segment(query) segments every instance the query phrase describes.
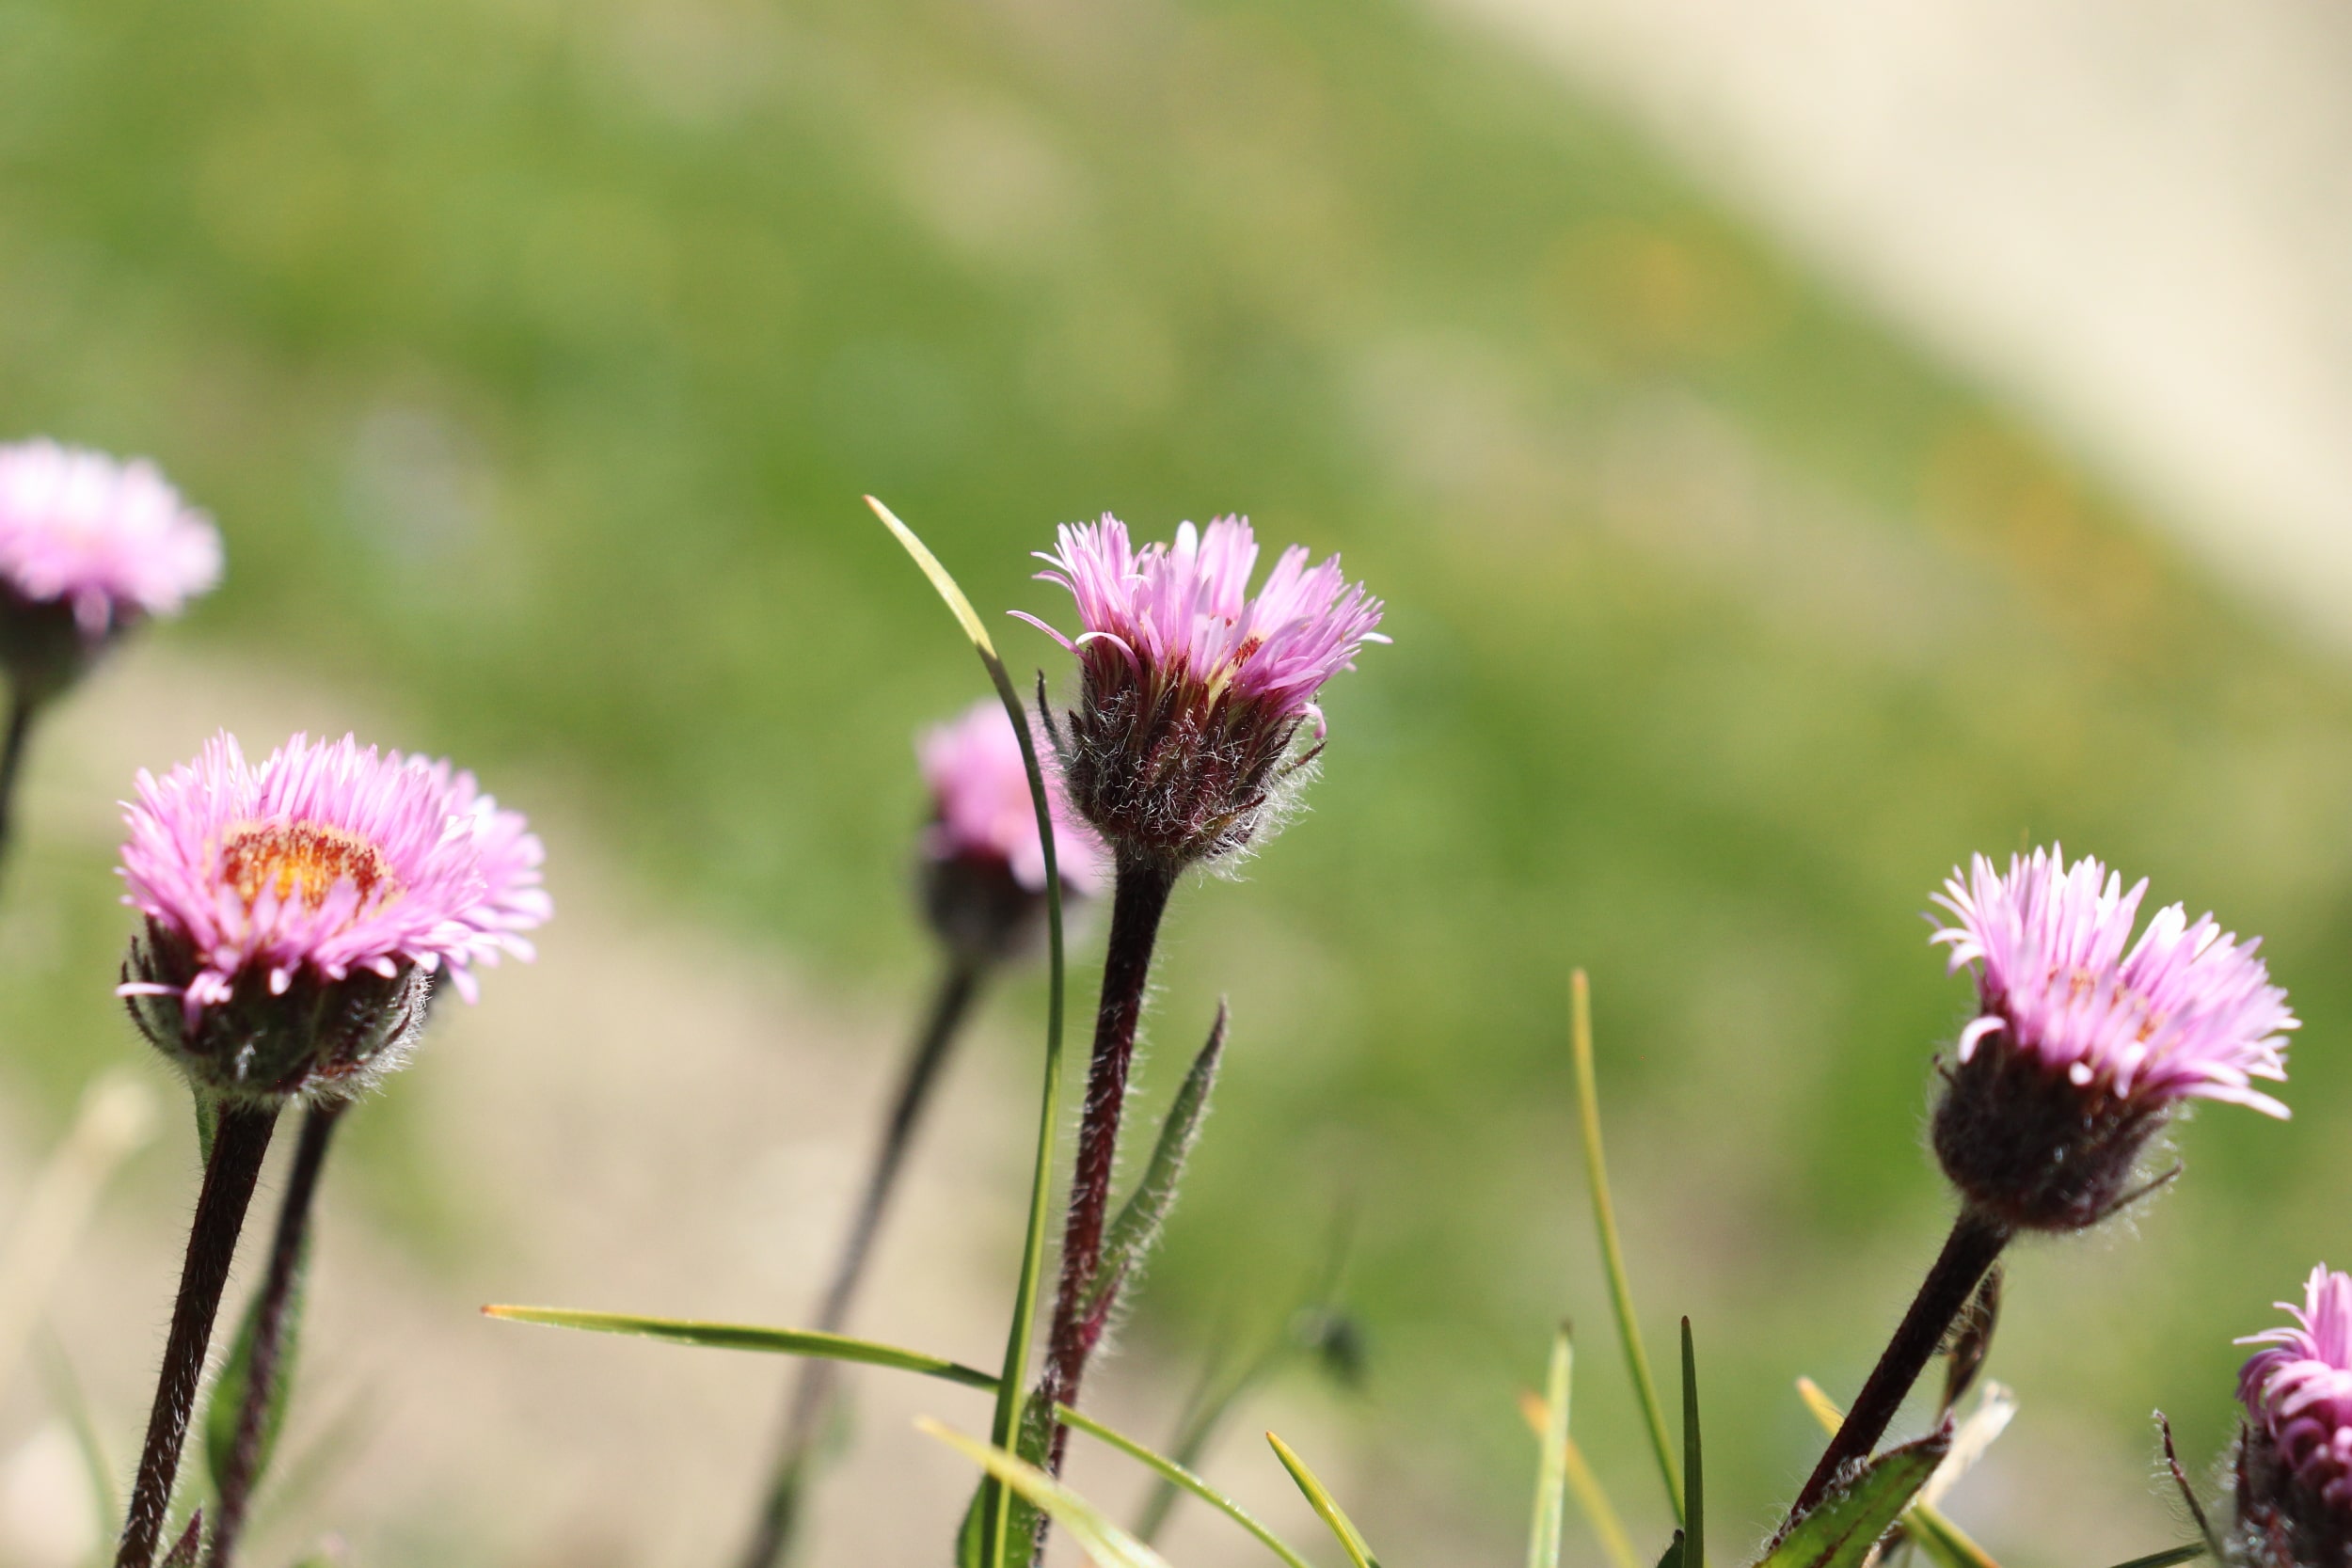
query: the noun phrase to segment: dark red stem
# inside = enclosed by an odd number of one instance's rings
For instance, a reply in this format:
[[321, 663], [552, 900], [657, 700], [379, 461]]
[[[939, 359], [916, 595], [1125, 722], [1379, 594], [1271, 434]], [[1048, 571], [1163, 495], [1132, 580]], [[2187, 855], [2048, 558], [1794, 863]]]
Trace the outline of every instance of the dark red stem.
[[194, 1219], [151, 1414], [116, 1562], [118, 1568], [151, 1568], [166, 1522], [178, 1466], [217, 1312], [241, 1227], [278, 1115], [276, 1104], [254, 1106], [222, 1102]]
[[1869, 1456], [1960, 1314], [1966, 1308], [1984, 1275], [1997, 1259], [2011, 1235], [2007, 1225], [1965, 1207], [1897, 1330], [1789, 1513], [1790, 1525], [1825, 1498], [1846, 1467]]
[[275, 1230], [231, 1448], [219, 1485], [207, 1561], [211, 1568], [229, 1568], [249, 1511], [253, 1488], [259, 1478], [266, 1422], [283, 1370], [281, 1363], [321, 1173], [335, 1129], [349, 1101], [325, 1101], [314, 1103], [307, 1113]]
[[[1048, 1405], [1075, 1403], [1089, 1356], [1101, 1336], [1108, 1303], [1090, 1313], [1083, 1309], [1100, 1262], [1126, 1086], [1156, 936], [1177, 873], [1159, 862], [1122, 855], [1118, 865], [1104, 977], [1073, 1180], [1042, 1392]], [[1066, 1432], [1056, 1428], [1052, 1466], [1057, 1471]]]

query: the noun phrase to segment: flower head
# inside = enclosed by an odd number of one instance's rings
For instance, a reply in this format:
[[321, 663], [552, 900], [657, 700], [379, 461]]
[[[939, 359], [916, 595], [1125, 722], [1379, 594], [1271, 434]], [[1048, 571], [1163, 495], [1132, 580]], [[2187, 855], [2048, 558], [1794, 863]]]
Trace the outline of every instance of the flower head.
[[[934, 929], [950, 946], [977, 960], [1009, 957], [1032, 942], [1044, 908], [1045, 859], [1019, 737], [1002, 704], [990, 697], [976, 703], [957, 719], [927, 728], [916, 739], [917, 759], [934, 811], [923, 838], [925, 904]], [[1057, 774], [1049, 770], [1043, 775], [1055, 820], [1057, 863], [1065, 893], [1088, 897], [1100, 892], [1108, 866], [1100, 838], [1070, 811]]]
[[127, 901], [146, 915], [146, 940], [135, 943], [120, 990], [147, 1035], [214, 1090], [255, 1096], [358, 1087], [399, 1063], [415, 1037], [439, 977], [472, 1000], [475, 966], [532, 954], [525, 935], [552, 912], [539, 875], [543, 849], [519, 815], [503, 810], [447, 763], [297, 736], [255, 768], [232, 737], [223, 733], [161, 780], [142, 770], [120, 856]]
[[1336, 556], [1311, 566], [1303, 546], [1284, 550], [1254, 598], [1248, 592], [1259, 551], [1247, 520], [1227, 516], [1200, 531], [1182, 524], [1173, 544], [1133, 547], [1124, 525], [1107, 515], [1098, 524], [1064, 525], [1041, 578], [1071, 592], [1083, 627], [1075, 640], [1030, 618], [1079, 656], [1083, 688], [1063, 755], [1073, 800], [1117, 849], [1172, 866], [1232, 853], [1249, 843], [1280, 788], [1307, 761], [1288, 756], [1301, 724], [1322, 725], [1314, 696], [1376, 633], [1383, 605], [1343, 578]]
[[[152, 464], [124, 461], [43, 439], [0, 447], [0, 594], [8, 600], [9, 621], [34, 621], [50, 641], [75, 646], [86, 657], [128, 626], [143, 618], [171, 614], [218, 582], [222, 562], [219, 536], [208, 518], [188, 507]], [[23, 643], [32, 631], [20, 626], [9, 641]]]
[[1970, 1196], [2021, 1226], [2071, 1229], [2096, 1220], [2122, 1200], [2132, 1163], [2174, 1104], [2186, 1099], [2224, 1100], [2284, 1117], [2285, 1106], [2252, 1084], [2284, 1078], [2285, 1034], [2298, 1024], [2249, 941], [2240, 943], [2207, 914], [2191, 923], [2178, 903], [2156, 911], [2134, 942], [2133, 929], [2147, 883], [2124, 890], [2120, 877], [2089, 857], [2068, 866], [2057, 847], [2012, 859], [2006, 876], [1979, 855], [1934, 898], [1953, 919], [1931, 939], [1949, 947], [1951, 969], [1975, 968], [1979, 1013], [1961, 1033], [1948, 1093], [1938, 1114], [1936, 1142], [1947, 1169]]
[[2240, 1462], [2240, 1528], [2256, 1560], [2340, 1563], [2352, 1554], [2352, 1277], [2321, 1265], [2309, 1277], [2304, 1304], [2278, 1303], [2296, 1322], [2237, 1341], [2269, 1346], [2249, 1358], [2240, 1374], [2239, 1397], [2249, 1414], [2249, 1429]]

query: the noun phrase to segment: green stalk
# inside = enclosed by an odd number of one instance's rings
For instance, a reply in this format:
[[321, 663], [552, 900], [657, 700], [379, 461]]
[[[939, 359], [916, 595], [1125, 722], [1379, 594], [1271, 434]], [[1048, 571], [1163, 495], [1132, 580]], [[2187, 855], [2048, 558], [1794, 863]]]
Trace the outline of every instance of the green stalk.
[[[1044, 856], [1049, 942], [1049, 999], [1045, 1058], [1032, 1182], [1022, 1261], [992, 1426], [993, 1446], [1009, 1453], [1015, 1446], [1045, 1244], [1063, 1067], [1064, 941], [1061, 889], [1051, 812], [1025, 711], [982, 623], [956, 582], [923, 543], [879, 500], [869, 496], [866, 502], [923, 571], [957, 616], [985, 668], [1014, 726], [1029, 784]], [[991, 1473], [984, 1513], [985, 1563], [1004, 1568], [1009, 1536], [1009, 1495], [1006, 1482]]]
[[1617, 1325], [1657, 1461], [1677, 1525], [1685, 1524], [1684, 1489], [1662, 1408], [1640, 1335], [1609, 1187], [1601, 1137], [1595, 1076], [1588, 978], [1580, 968], [1571, 974], [1571, 1042], [1577, 1100], [1589, 1187]]

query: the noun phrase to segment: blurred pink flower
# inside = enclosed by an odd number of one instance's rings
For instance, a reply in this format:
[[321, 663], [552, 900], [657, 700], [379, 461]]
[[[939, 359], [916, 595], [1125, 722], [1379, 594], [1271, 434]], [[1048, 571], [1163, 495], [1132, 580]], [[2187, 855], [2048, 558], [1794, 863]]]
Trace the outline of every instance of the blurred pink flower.
[[2239, 1397], [2257, 1426], [2307, 1495], [2341, 1518], [2352, 1519], [2352, 1277], [2320, 1265], [2309, 1276], [2304, 1306], [2277, 1302], [2296, 1323], [2239, 1339], [2237, 1343], [2269, 1345], [2247, 1360], [2240, 1377]]
[[[933, 800], [934, 817], [925, 835], [925, 852], [936, 861], [973, 858], [1003, 863], [1022, 888], [1034, 895], [1045, 889], [1044, 861], [1029, 784], [1017, 734], [1002, 704], [985, 697], [954, 720], [930, 727], [917, 737], [918, 766]], [[1099, 894], [1107, 874], [1106, 858], [1098, 835], [1070, 811], [1057, 776], [1049, 765], [1042, 770], [1055, 822], [1057, 863], [1065, 886], [1084, 895]]]
[[147, 978], [123, 985], [125, 996], [178, 995], [185, 1027], [196, 1030], [204, 1008], [226, 1004], [259, 979], [272, 997], [282, 997], [298, 978], [338, 983], [361, 971], [392, 980], [407, 969], [440, 970], [469, 1001], [475, 995], [471, 968], [509, 954], [528, 959], [533, 953], [524, 935], [552, 913], [541, 882], [542, 846], [519, 814], [503, 810], [447, 763], [360, 747], [353, 737], [318, 744], [298, 734], [259, 767], [249, 766], [234, 738], [224, 732], [160, 780], [142, 769], [135, 801], [124, 806], [129, 836], [120, 852], [127, 896], [163, 938], [183, 948], [195, 972], [176, 986]]
[[2025, 1056], [2078, 1087], [2152, 1107], [2192, 1097], [2240, 1103], [2280, 1118], [2289, 1115], [2283, 1103], [2252, 1086], [2252, 1080], [2284, 1081], [2285, 1033], [2298, 1027], [2282, 989], [2271, 984], [2253, 939], [2240, 944], [2207, 914], [2190, 924], [2179, 903], [2158, 911], [2126, 952], [2147, 881], [2123, 891], [2120, 878], [2088, 857], [2068, 867], [2056, 846], [2012, 861], [2005, 878], [1985, 856], [1976, 856], [1964, 879], [1957, 869], [1936, 899], [1956, 920], [1931, 938], [1949, 946], [1951, 969], [1975, 965], [1981, 1013], [1961, 1033], [1958, 1054], [1963, 1065], [1985, 1046]]
[[175, 614], [187, 600], [213, 588], [222, 573], [219, 534], [206, 515], [189, 508], [153, 465], [142, 460], [121, 462], [103, 454], [39, 439], [0, 447], [0, 581], [27, 602], [67, 604], [84, 638], [95, 640], [138, 617]]

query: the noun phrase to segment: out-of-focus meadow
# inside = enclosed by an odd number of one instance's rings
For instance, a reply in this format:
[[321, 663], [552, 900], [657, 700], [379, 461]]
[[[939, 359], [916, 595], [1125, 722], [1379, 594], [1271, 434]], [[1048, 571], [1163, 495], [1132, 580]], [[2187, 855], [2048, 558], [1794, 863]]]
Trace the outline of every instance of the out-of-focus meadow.
[[[761, 1101], [685, 1037], [759, 964], [788, 977], [795, 1071], [762, 1076], [787, 1179], [758, 1187], [777, 1231], [829, 1237], [847, 1174], [791, 1164], [790, 1128], [834, 1125], [845, 1164], [929, 969], [908, 905], [913, 728], [977, 694], [979, 673], [931, 595], [857, 503], [870, 490], [919, 528], [982, 606], [1069, 616], [1027, 574], [1053, 524], [1113, 510], [1147, 534], [1227, 511], [1344, 559], [1388, 603], [1394, 640], [1329, 689], [1330, 748], [1306, 813], [1233, 882], [1188, 887], [1174, 911], [1144, 1084], [1157, 1104], [1222, 992], [1236, 1024], [1217, 1111], [1123, 1349], [1167, 1397], [1127, 1407], [1154, 1431], [1221, 1323], [1278, 1314], [1342, 1212], [1353, 1217], [1347, 1291], [1372, 1356], [1359, 1394], [1281, 1391], [1343, 1454], [1366, 1530], [1430, 1561], [1512, 1552], [1534, 1457], [1515, 1405], [1563, 1311], [1584, 1327], [1575, 1427], [1648, 1547], [1665, 1528], [1607, 1324], [1571, 1126], [1565, 1019], [1568, 967], [1592, 971], [1617, 1192], [1654, 1339], [1687, 1310], [1699, 1335], [1719, 1542], [1761, 1534], [1820, 1447], [1789, 1380], [1851, 1392], [1935, 1243], [1946, 1202], [1919, 1144], [1930, 1054], [1966, 1015], [1918, 916], [1955, 861], [2058, 838], [2254, 932], [2304, 1019], [2285, 1128], [2224, 1108], [2185, 1126], [2178, 1187], [2100, 1240], [2019, 1256], [1993, 1368], [2025, 1412], [1952, 1510], [2012, 1565], [2133, 1557], [2173, 1538], [2147, 1475], [2155, 1404], [2202, 1457], [2230, 1433], [2233, 1349], [2318, 1258], [2341, 1262], [2352, 916], [2352, 682], [2287, 628], [2219, 592], [2049, 443], [1789, 262], [1534, 66], [1399, 4], [794, 3], [750, 0], [261, 0], [237, 8], [18, 0], [0, 6], [0, 427], [154, 455], [225, 531], [227, 586], [100, 680], [81, 736], [124, 773], [95, 782], [44, 760], [0, 918], [0, 1083], [15, 1170], [59, 1131], [85, 1079], [142, 1051], [107, 993], [122, 938], [105, 802], [220, 716], [284, 711], [460, 757], [505, 800], [550, 817], [548, 971], [627, 993], [642, 1027], [626, 1080], [666, 1135], [584, 1146], [529, 1118], [596, 1085], [504, 1101], [519, 1160], [473, 1169], [435, 1142], [430, 1079], [603, 1006], [508, 974], [364, 1117], [341, 1218], [470, 1313], [536, 1201], [609, 1180], [712, 1123], [756, 1129]], [[978, 1217], [953, 1243], [1010, 1276], [1041, 991], [1000, 996], [927, 1160]], [[470, 1362], [380, 1368], [424, 1402], [504, 1354], [561, 1365], [573, 1400], [563, 1421], [504, 1412], [562, 1478], [567, 1442], [618, 1446], [596, 1380], [647, 1388], [690, 1356], [466, 1324]], [[814, 1266], [714, 1300], [631, 1267], [668, 1222], [623, 1208], [595, 1236], [613, 1273], [565, 1275], [575, 1304], [794, 1322], [818, 1285]], [[349, 1519], [362, 1562], [639, 1561], [577, 1536], [492, 1555], [411, 1520]], [[190, 1155], [174, 1126], [111, 1200], [165, 1237], [182, 1215]], [[155, 1344], [80, 1336], [63, 1334], [93, 1385], [135, 1390]], [[1006, 1309], [994, 1287], [920, 1308], [985, 1358]], [[781, 1367], [728, 1367], [739, 1431], [760, 1441]], [[1268, 1467], [1247, 1414], [1211, 1464], [1220, 1476]], [[162, 1321], [163, 1259], [115, 1309], [134, 1328]], [[1059, 650], [1006, 621], [1008, 657], [1063, 678]], [[646, 1518], [662, 1514], [664, 1430], [643, 1433]], [[758, 1226], [679, 1227], [713, 1246], [762, 1247]], [[612, 1070], [552, 1042], [533, 1074]], [[732, 1517], [679, 1534], [708, 1560]], [[918, 1212], [894, 1247], [949, 1244]]]

